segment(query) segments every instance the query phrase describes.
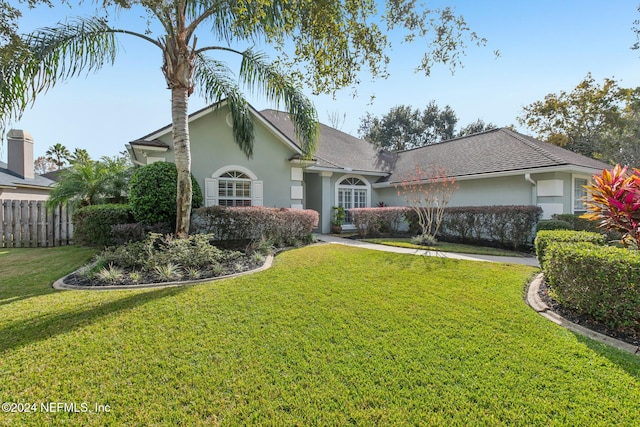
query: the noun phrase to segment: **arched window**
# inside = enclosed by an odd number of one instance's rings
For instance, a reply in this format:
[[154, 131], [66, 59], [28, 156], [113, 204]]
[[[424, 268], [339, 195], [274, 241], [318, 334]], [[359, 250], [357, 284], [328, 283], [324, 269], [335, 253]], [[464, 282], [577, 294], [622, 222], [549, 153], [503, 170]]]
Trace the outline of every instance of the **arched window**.
[[352, 220], [348, 209], [359, 208], [364, 208], [369, 206], [370, 202], [370, 186], [364, 178], [355, 176], [348, 176], [340, 179], [337, 183], [336, 197], [337, 197], [336, 205], [343, 207], [346, 211], [347, 216], [344, 224], [352, 224]]
[[233, 207], [258, 206], [262, 206], [263, 202], [263, 182], [259, 180], [257, 176], [248, 169], [241, 166], [226, 166], [219, 169], [209, 178], [205, 178], [205, 206], [216, 206], [214, 205]]
[[218, 204], [221, 206], [251, 206], [252, 197], [251, 193], [252, 181], [249, 176], [242, 172], [233, 170], [225, 173], [220, 176], [218, 180]]

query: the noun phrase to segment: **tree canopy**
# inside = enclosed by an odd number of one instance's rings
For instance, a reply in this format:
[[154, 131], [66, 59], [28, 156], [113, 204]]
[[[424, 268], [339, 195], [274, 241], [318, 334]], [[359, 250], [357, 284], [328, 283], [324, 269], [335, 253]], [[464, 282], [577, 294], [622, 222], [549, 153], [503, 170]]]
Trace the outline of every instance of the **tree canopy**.
[[557, 94], [552, 93], [545, 96], [544, 100], [538, 101], [524, 107], [518, 121], [537, 134], [538, 138], [581, 154], [615, 164], [621, 161], [622, 145], [630, 145], [623, 150], [625, 155], [632, 151], [637, 151], [638, 140], [633, 141], [634, 128], [638, 127], [638, 118], [640, 93], [640, 89], [621, 88], [614, 79], [605, 78], [602, 84], [598, 84], [590, 73], [570, 92], [562, 91]]
[[466, 126], [456, 133], [455, 128], [458, 121], [457, 115], [449, 105], [439, 108], [435, 101], [431, 101], [423, 110], [405, 105], [394, 106], [388, 112], [379, 118], [367, 113], [361, 120], [359, 131], [360, 136], [378, 147], [389, 150], [405, 150], [441, 142], [459, 136], [463, 136], [495, 128], [496, 126], [490, 123], [486, 123], [480, 119]]
[[[317, 114], [312, 104], [303, 94], [301, 84], [306, 84], [316, 93], [328, 93], [357, 84], [362, 70], [375, 77], [386, 76], [391, 44], [386, 32], [401, 31], [405, 42], [424, 41], [423, 54], [416, 68], [428, 75], [434, 63], [442, 63], [454, 68], [458, 66], [469, 44], [483, 45], [485, 41], [469, 29], [463, 17], [454, 13], [451, 8], [430, 9], [419, 6], [412, 0], [388, 0], [384, 3], [358, 0], [325, 1], [305, 0], [164, 0], [106, 0], [99, 2], [104, 8], [99, 15], [87, 18], [70, 18], [65, 22], [22, 36], [17, 42], [4, 45], [0, 54], [0, 128], [5, 129], [8, 123], [18, 118], [36, 97], [62, 81], [97, 70], [114, 62], [121, 50], [120, 38], [131, 35], [158, 49], [163, 60], [162, 71], [171, 94], [172, 130], [178, 178], [176, 235], [187, 235], [191, 206], [191, 160], [188, 121], [188, 99], [196, 89], [210, 102], [225, 100], [231, 112], [234, 139], [247, 156], [251, 156], [254, 140], [251, 116], [242, 89], [262, 95], [277, 106], [282, 103], [290, 114], [304, 154], [309, 155], [313, 152], [317, 134]], [[112, 18], [129, 11], [144, 14], [134, 28], [118, 28], [113, 25]], [[221, 58], [222, 53], [236, 55], [240, 62], [237, 81], [233, 71]], [[253, 48], [257, 45], [268, 45], [275, 49], [277, 57], [274, 63]]]

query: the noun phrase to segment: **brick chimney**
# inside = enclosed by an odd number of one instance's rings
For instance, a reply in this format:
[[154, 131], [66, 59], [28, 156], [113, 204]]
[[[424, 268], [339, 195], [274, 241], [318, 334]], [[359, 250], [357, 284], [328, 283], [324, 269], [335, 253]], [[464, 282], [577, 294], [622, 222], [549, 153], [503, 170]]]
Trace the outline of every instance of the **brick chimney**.
[[33, 150], [34, 144], [32, 136], [27, 131], [11, 129], [7, 135], [8, 147], [8, 159], [7, 164], [8, 170], [18, 175], [24, 179], [34, 179], [34, 165]]

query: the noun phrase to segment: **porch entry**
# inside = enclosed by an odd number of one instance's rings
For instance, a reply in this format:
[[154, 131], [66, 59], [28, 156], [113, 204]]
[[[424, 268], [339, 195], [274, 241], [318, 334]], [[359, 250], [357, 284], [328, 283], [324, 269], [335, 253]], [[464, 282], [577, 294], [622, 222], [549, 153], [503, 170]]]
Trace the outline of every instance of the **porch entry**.
[[370, 198], [369, 195], [370, 191], [369, 186], [363, 179], [351, 176], [353, 177], [346, 177], [339, 181], [337, 188], [337, 206], [345, 208], [346, 215], [345, 224], [349, 226], [353, 224], [349, 210], [355, 208], [363, 208], [368, 207]]

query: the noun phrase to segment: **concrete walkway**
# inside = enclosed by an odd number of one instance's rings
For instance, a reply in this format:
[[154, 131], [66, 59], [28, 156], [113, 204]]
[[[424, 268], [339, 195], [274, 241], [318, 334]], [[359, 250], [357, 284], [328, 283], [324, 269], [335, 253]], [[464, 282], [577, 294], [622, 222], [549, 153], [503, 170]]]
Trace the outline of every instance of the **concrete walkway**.
[[375, 250], [397, 253], [427, 256], [466, 260], [472, 261], [493, 262], [502, 263], [519, 264], [540, 267], [536, 257], [519, 257], [463, 254], [447, 252], [402, 248], [379, 244], [364, 242], [356, 240], [343, 238], [334, 235], [316, 234], [318, 241], [335, 244], [339, 244], [358, 247]]

